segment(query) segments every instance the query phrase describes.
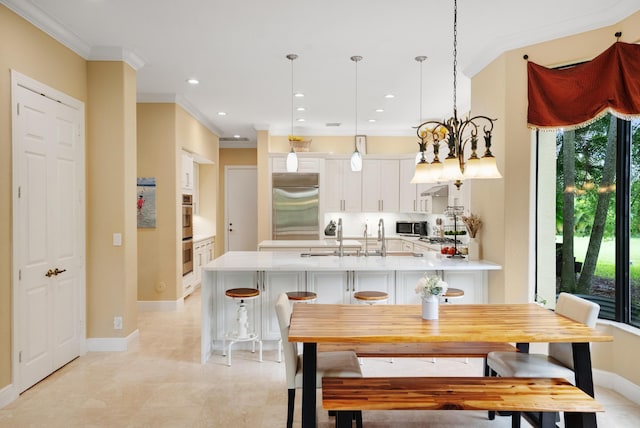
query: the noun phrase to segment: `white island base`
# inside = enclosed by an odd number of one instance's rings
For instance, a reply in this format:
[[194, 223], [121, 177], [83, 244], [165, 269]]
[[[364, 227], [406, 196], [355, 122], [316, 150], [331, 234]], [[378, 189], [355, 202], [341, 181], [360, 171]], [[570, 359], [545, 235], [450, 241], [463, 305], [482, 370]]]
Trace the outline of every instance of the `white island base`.
[[462, 303], [488, 303], [488, 271], [501, 269], [500, 265], [485, 261], [469, 261], [462, 259], [450, 259], [436, 253], [427, 253], [421, 257], [405, 256], [358, 256], [322, 256], [302, 257], [298, 252], [229, 252], [205, 265], [202, 272], [202, 315], [201, 360], [203, 364], [213, 355], [215, 348], [222, 356], [225, 334], [235, 328], [237, 305], [225, 295], [225, 290], [232, 288], [258, 288], [261, 296], [248, 302], [249, 322], [262, 341], [271, 341], [265, 348], [274, 350], [281, 335], [275, 312], [275, 302], [279, 294], [290, 291], [311, 291], [317, 293], [316, 303], [354, 304], [353, 293], [360, 290], [383, 291], [389, 294], [388, 304], [420, 304], [420, 298], [415, 292], [415, 287], [420, 277], [425, 274], [440, 275], [452, 287], [464, 290], [464, 297], [455, 301]]

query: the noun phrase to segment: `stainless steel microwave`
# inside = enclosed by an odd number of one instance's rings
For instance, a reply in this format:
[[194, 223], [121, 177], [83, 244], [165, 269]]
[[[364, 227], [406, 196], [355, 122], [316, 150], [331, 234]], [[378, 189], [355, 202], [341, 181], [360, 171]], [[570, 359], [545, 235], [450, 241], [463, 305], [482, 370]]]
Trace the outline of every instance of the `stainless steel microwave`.
[[396, 223], [396, 234], [407, 235], [419, 235], [420, 231], [420, 222], [398, 221]]

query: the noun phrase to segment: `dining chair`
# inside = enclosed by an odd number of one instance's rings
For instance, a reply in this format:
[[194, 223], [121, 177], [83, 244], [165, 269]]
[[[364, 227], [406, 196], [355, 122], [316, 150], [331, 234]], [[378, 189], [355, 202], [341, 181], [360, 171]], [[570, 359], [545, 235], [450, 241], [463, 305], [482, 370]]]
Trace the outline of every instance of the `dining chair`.
[[[302, 389], [302, 373], [303, 359], [297, 348], [296, 343], [288, 341], [292, 306], [286, 293], [282, 293], [277, 297], [275, 309], [280, 329], [284, 356], [286, 377], [288, 392], [287, 428], [291, 428], [293, 424], [293, 418], [295, 395], [295, 389]], [[331, 352], [320, 352], [317, 357], [316, 386], [321, 389], [323, 376], [334, 377], [362, 377], [362, 372], [356, 354], [352, 351], [333, 351]], [[362, 419], [361, 412], [357, 412], [356, 419], [358, 428], [362, 428]]]
[[[490, 352], [487, 356], [487, 363], [493, 376], [497, 375], [503, 377], [555, 377], [564, 378], [575, 385], [572, 343], [548, 343], [548, 354], [533, 354], [518, 352]], [[573, 320], [584, 324], [589, 327], [594, 327], [596, 323], [600, 309], [598, 304], [572, 294], [561, 292], [558, 298], [555, 312]], [[493, 419], [494, 412], [489, 412], [489, 418]]]

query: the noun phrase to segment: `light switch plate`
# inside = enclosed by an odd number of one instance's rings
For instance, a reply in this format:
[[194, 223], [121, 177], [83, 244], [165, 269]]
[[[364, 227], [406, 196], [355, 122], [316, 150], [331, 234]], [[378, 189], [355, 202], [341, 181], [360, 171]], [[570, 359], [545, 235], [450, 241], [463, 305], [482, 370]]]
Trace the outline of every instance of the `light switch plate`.
[[120, 233], [114, 233], [113, 236], [113, 246], [121, 246], [122, 244], [122, 234]]

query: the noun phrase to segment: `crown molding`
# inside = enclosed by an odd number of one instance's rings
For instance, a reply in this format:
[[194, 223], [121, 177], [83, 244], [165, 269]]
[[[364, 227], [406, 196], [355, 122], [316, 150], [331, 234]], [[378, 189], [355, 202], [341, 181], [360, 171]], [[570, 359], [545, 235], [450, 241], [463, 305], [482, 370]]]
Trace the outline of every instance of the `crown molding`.
[[128, 63], [136, 72], [147, 63], [142, 58], [133, 52], [125, 48], [114, 46], [98, 46], [92, 48], [88, 59], [94, 61], [122, 61]]

